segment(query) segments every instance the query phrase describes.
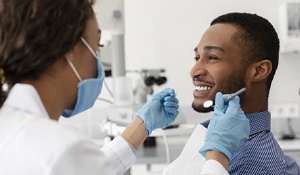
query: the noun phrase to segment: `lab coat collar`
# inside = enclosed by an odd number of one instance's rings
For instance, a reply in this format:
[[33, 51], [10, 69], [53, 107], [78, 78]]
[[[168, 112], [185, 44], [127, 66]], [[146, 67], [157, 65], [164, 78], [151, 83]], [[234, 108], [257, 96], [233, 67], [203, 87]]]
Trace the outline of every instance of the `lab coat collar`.
[[[271, 116], [270, 112], [266, 111], [262, 112], [258, 112], [249, 114], [246, 114], [247, 119], [249, 120], [250, 128], [250, 136], [260, 132], [263, 131], [270, 131], [271, 127]], [[203, 126], [207, 128], [209, 124], [210, 120], [208, 120], [201, 123]]]
[[17, 110], [21, 110], [34, 115], [50, 118], [36, 90], [32, 85], [24, 84], [15, 84], [12, 88], [3, 106], [8, 106], [13, 108]]

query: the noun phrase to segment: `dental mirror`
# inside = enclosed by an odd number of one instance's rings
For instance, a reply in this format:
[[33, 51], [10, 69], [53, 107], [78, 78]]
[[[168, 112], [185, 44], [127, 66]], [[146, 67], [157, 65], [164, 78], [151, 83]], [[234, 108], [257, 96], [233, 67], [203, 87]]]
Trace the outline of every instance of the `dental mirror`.
[[[231, 100], [236, 96], [246, 91], [246, 88], [243, 88], [238, 91], [229, 95], [228, 97], [224, 99], [225, 103], [227, 103]], [[204, 102], [203, 105], [205, 108], [208, 108], [212, 106], [213, 105], [213, 101], [212, 100], [208, 100]]]
[[204, 108], [208, 108], [212, 106], [213, 105], [213, 101], [212, 100], [208, 100], [203, 103]]

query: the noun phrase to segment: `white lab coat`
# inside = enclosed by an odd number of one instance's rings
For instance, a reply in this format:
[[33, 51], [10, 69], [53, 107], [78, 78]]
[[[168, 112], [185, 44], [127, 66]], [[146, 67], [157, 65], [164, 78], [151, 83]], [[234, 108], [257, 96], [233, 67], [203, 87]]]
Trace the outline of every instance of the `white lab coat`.
[[[136, 157], [132, 150], [126, 141], [120, 137], [115, 138], [112, 142], [100, 151], [96, 144], [81, 134], [66, 126], [61, 125], [57, 122], [50, 119], [35, 89], [30, 85], [20, 84], [16, 84], [12, 89], [8, 97], [0, 111], [0, 175], [84, 175], [115, 174], [122, 174], [130, 167], [134, 164]], [[105, 150], [105, 156], [103, 153]]]
[[220, 163], [214, 160], [210, 160], [206, 161], [204, 157], [198, 152], [200, 149], [204, 144], [205, 139], [207, 131], [205, 127], [200, 124], [198, 124], [191, 135], [179, 157], [174, 160], [170, 165], [168, 165], [164, 172], [164, 175], [219, 175], [228, 175], [227, 171], [224, 168]]
[[[96, 144], [84, 136], [70, 128], [50, 119], [44, 107], [36, 90], [30, 85], [20, 84], [16, 84], [12, 89], [7, 99], [0, 110], [0, 174], [7, 175], [81, 175], [117, 174], [121, 175], [134, 164], [136, 157], [132, 149], [129, 145], [121, 136], [117, 137], [106, 146], [99, 150]], [[217, 161], [204, 161], [204, 158], [198, 153], [194, 152], [190, 154], [188, 148], [190, 144], [200, 149], [201, 144], [192, 144], [197, 140], [205, 141], [202, 136], [201, 140], [197, 135], [202, 132], [198, 131], [200, 125], [198, 125], [182, 153], [166, 170], [164, 174], [183, 174], [195, 172], [199, 175], [202, 170], [202, 175], [225, 175], [222, 170], [226, 172], [222, 166]], [[192, 155], [196, 157], [187, 162], [183, 162], [185, 156], [189, 157], [188, 155]], [[178, 168], [182, 167], [182, 171], [177, 171]], [[192, 171], [185, 171], [190, 167]]]

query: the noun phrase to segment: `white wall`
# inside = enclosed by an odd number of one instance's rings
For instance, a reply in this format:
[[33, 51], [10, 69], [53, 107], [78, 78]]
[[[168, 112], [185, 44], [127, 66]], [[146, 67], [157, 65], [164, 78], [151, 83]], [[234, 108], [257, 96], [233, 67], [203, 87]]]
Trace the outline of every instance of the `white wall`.
[[[193, 50], [198, 43], [202, 34], [207, 28], [212, 20], [218, 16], [230, 12], [244, 12], [255, 13], [268, 19], [278, 31], [279, 26], [278, 17], [278, 8], [281, 3], [286, 2], [291, 0], [124, 0], [125, 25], [124, 29], [125, 37], [125, 44], [126, 66], [126, 70], [137, 70], [151, 68], [165, 68], [168, 81], [165, 85], [158, 87], [154, 87], [156, 92], [165, 87], [170, 87], [175, 88], [181, 106], [190, 106], [193, 99], [192, 95], [193, 87], [192, 81], [189, 72], [194, 64], [194, 54]], [[300, 54], [285, 54], [280, 57], [279, 67], [271, 89], [270, 101], [275, 102], [300, 102], [299, 90], [300, 86], [300, 69]], [[113, 9], [122, 10], [122, 3], [117, 0], [98, 0], [95, 9], [101, 29], [109, 29], [123, 25], [123, 21], [119, 24], [111, 18], [111, 12]], [[282, 124], [281, 119], [273, 122], [276, 131], [279, 131]], [[300, 119], [292, 119], [296, 129], [300, 123]], [[109, 97], [104, 87], [101, 97]], [[96, 104], [102, 107], [109, 105], [101, 101]], [[104, 111], [94, 118], [104, 115]], [[137, 77], [131, 73], [126, 76]], [[110, 22], [102, 21], [106, 19]], [[100, 121], [99, 118], [94, 121]], [[297, 132], [300, 133], [300, 127]], [[199, 114], [193, 113], [198, 116]]]
[[[130, 0], [124, 2], [125, 8], [126, 65], [126, 69], [157, 68], [166, 68], [166, 74], [169, 82], [163, 87], [169, 86], [176, 89], [181, 104], [190, 104], [192, 100], [192, 93], [193, 87], [189, 72], [194, 63], [194, 54], [193, 50], [198, 43], [202, 34], [206, 29], [214, 18], [222, 14], [235, 11], [255, 13], [268, 19], [274, 26], [277, 30], [278, 26], [277, 13], [279, 4], [286, 1], [280, 0], [207, 0], [142, 0]], [[286, 58], [281, 58], [279, 67], [272, 90], [270, 100], [277, 101], [283, 100], [286, 101], [300, 101], [300, 97], [298, 96], [298, 92], [300, 85], [300, 79], [295, 78], [300, 74], [296, 65], [300, 65], [300, 56], [290, 60], [288, 55]], [[296, 73], [297, 75], [291, 74]]]
[[[230, 12], [244, 12], [255, 13], [268, 19], [279, 33], [278, 9], [279, 5], [285, 2], [292, 2], [287, 0], [129, 0], [124, 2], [125, 8], [126, 65], [127, 70], [146, 68], [165, 68], [168, 80], [167, 84], [161, 87], [157, 87], [156, 91], [164, 87], [173, 87], [177, 91], [178, 97], [182, 106], [189, 106], [193, 99], [192, 94], [193, 86], [189, 72], [194, 64], [194, 54], [193, 50], [198, 43], [202, 34], [206, 29], [211, 21], [218, 16]], [[270, 97], [270, 102], [300, 102], [299, 90], [300, 86], [300, 54], [281, 54], [279, 65], [271, 90]], [[282, 126], [286, 126], [281, 119], [275, 119], [272, 123], [273, 130], [279, 133]], [[300, 131], [297, 126], [300, 122], [300, 119], [294, 119], [294, 127], [299, 134]]]

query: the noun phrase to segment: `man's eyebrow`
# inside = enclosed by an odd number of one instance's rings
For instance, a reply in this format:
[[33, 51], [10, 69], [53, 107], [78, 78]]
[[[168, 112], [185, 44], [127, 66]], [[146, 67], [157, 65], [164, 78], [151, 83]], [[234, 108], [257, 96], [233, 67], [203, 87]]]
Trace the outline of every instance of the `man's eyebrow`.
[[204, 50], [208, 51], [206, 50], [217, 50], [222, 52], [226, 52], [225, 51], [223, 48], [215, 46], [206, 46], [205, 45]]
[[[218, 50], [222, 52], [226, 52], [225, 51], [223, 48], [215, 46], [206, 46], [205, 45], [204, 50], [208, 51], [206, 50]], [[198, 48], [196, 46], [194, 49], [194, 52], [198, 52]]]

